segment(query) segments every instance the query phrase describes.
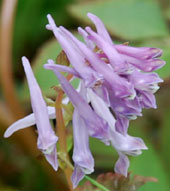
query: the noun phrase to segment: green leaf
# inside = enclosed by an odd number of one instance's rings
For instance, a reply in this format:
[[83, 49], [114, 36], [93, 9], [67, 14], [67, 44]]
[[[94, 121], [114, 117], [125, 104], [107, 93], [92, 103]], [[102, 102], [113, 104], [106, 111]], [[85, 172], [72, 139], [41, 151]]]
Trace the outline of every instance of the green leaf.
[[169, 86], [170, 88], [170, 81], [165, 81], [165, 82], [163, 85], [163, 86], [158, 93], [157, 97], [157, 101], [159, 109], [157, 114], [159, 122], [159, 138], [158, 136], [159, 142], [159, 153], [165, 167], [169, 175], [169, 179], [170, 177], [170, 154], [169, 149], [170, 131], [170, 106], [169, 102], [170, 92]]
[[20, 61], [20, 57], [23, 55], [33, 55], [38, 46], [45, 40], [43, 39], [47, 39], [50, 34], [50, 32], [44, 28], [47, 23], [47, 20], [46, 15], [50, 13], [54, 18], [57, 24], [57, 25], [64, 24], [70, 24], [70, 18], [68, 14], [66, 9], [66, 5], [70, 4], [74, 0], [59, 0], [55, 1], [41, 0], [29, 0], [27, 1], [23, 0], [19, 0], [18, 3], [16, 14], [15, 22], [14, 35], [14, 63], [18, 63]]
[[114, 148], [111, 146], [107, 146], [102, 142], [99, 140], [94, 138], [90, 138], [90, 147], [92, 152], [94, 156], [95, 162], [95, 167], [98, 168], [108, 169], [113, 170], [114, 166], [115, 163], [118, 157], [116, 152]]
[[[164, 163], [165, 161], [164, 166], [168, 167], [167, 168], [167, 171], [170, 172], [170, 165], [169, 166], [170, 160], [169, 144], [170, 136], [170, 107], [168, 110], [166, 107], [166, 111], [165, 109], [164, 114], [162, 128], [161, 143], [161, 154], [164, 159]], [[170, 173], [169, 174], [169, 179], [170, 177]]]
[[[149, 140], [143, 133], [143, 132], [139, 130], [139, 128], [140, 124], [135, 122], [136, 126], [135, 125], [131, 131], [135, 132], [133, 134], [137, 135], [145, 140], [145, 142], [148, 148], [148, 150], [144, 151], [143, 152], [140, 156], [134, 157], [131, 158], [129, 171], [132, 171], [134, 175], [135, 174], [138, 174], [142, 176], [150, 176], [154, 177], [158, 179], [158, 183], [148, 183], [141, 188], [141, 191], [161, 191], [159, 190], [169, 191], [170, 185], [169, 181], [168, 180], [168, 175], [164, 168], [163, 164], [160, 157], [159, 156], [158, 152], [156, 152], [153, 146]], [[146, 141], [145, 139], [146, 137]]]
[[90, 12], [100, 17], [104, 23], [111, 33], [112, 35], [128, 40], [139, 40], [147, 38], [162, 37], [168, 35], [168, 30], [166, 24], [162, 15], [160, 7], [157, 1], [153, 0], [108, 0], [106, 1], [100, 1], [88, 2], [70, 6], [70, 11], [72, 14], [74, 16], [80, 20], [80, 19], [86, 23], [92, 24], [86, 15], [89, 11]]

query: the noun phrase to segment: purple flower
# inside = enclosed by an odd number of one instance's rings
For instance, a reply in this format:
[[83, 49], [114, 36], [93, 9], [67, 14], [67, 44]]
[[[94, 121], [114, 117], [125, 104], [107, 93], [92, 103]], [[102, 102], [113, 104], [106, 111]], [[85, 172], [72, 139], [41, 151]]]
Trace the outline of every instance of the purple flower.
[[[58, 78], [63, 89], [69, 98], [73, 105], [76, 110], [78, 111], [79, 115], [83, 118], [85, 123], [86, 123], [88, 130], [90, 136], [95, 137], [105, 142], [106, 141], [108, 140], [108, 127], [106, 122], [100, 117], [95, 113], [83, 97], [73, 88], [62, 74], [56, 69], [55, 68], [54, 72]], [[52, 69], [50, 68], [52, 67], [48, 68], [48, 64], [47, 63], [44, 67], [47, 69]]]
[[[139, 155], [143, 150], [147, 149], [142, 139], [128, 135], [128, 131], [129, 121], [137, 118], [137, 116], [142, 116], [142, 108], [156, 108], [156, 103], [154, 94], [159, 88], [158, 83], [163, 82], [156, 73], [150, 73], [163, 66], [165, 62], [157, 57], [162, 55], [162, 50], [155, 48], [141, 47], [143, 48], [132, 47], [125, 45], [115, 45], [112, 40], [107, 30], [101, 20], [96, 16], [88, 12], [88, 16], [96, 26], [97, 32], [93, 31], [90, 27], [86, 27], [85, 30], [79, 27], [78, 32], [83, 36], [85, 43], [78, 40], [75, 36], [62, 26], [56, 27], [52, 18], [48, 15], [49, 24], [47, 26], [48, 29], [53, 31], [58, 41], [63, 48], [73, 68], [56, 65], [53, 61], [49, 60], [49, 64], [45, 65], [45, 68], [53, 70], [59, 79], [63, 89], [71, 101], [74, 106], [75, 110], [73, 121], [74, 127], [78, 130], [78, 124], [82, 124], [83, 127], [82, 132], [86, 127], [86, 130], [90, 136], [95, 137], [103, 141], [107, 144], [111, 143], [120, 156], [115, 166], [115, 171], [126, 176], [129, 165], [129, 161], [127, 155]], [[80, 163], [73, 158], [75, 163], [75, 169], [73, 177], [74, 185], [77, 185], [84, 175], [83, 166], [91, 172], [92, 172], [92, 165], [92, 160], [82, 160], [83, 156]], [[81, 86], [84, 82], [84, 93], [82, 96], [81, 92], [77, 92], [59, 72], [62, 71], [67, 72], [72, 74], [81, 81]], [[91, 156], [87, 142], [88, 138], [83, 137], [83, 149], [87, 154], [87, 158]], [[81, 150], [77, 146], [78, 140], [75, 144], [77, 153], [76, 156], [82, 156]], [[75, 136], [76, 141], [79, 136]], [[116, 114], [114, 118], [112, 113]]]
[[73, 43], [71, 38], [68, 38], [68, 37], [61, 29], [56, 26], [51, 16], [49, 14], [47, 17], [49, 22], [48, 29], [52, 30], [56, 38], [61, 45], [66, 54], [68, 58], [68, 59], [74, 68], [74, 69], [85, 81], [86, 86], [92, 86], [95, 82], [100, 80], [102, 79], [102, 75], [100, 75], [90, 67], [88, 67], [88, 65], [87, 61], [77, 46]]
[[77, 110], [75, 108], [73, 116], [73, 131], [74, 141], [73, 160], [75, 165], [74, 167], [74, 171], [72, 177], [73, 188], [75, 188], [77, 186], [81, 179], [83, 179], [85, 174], [91, 174], [94, 170], [94, 160], [90, 151], [89, 146], [89, 138], [88, 129], [83, 119], [79, 114]]
[[34, 113], [30, 115], [20, 120], [19, 120], [9, 127], [5, 133], [4, 137], [9, 137], [11, 134], [20, 129], [27, 127], [36, 123], [37, 128], [38, 132], [38, 137], [37, 144], [38, 148], [42, 151], [45, 156], [47, 160], [56, 171], [58, 168], [56, 145], [58, 139], [53, 130], [50, 124], [49, 117], [50, 114], [50, 118], [54, 118], [54, 109], [50, 107], [47, 108], [46, 104], [44, 100], [39, 86], [35, 78], [31, 68], [29, 62], [26, 57], [22, 58], [23, 65], [27, 79], [30, 92], [32, 109]]
[[[111, 143], [113, 146], [118, 152], [120, 157], [116, 164], [115, 169], [116, 172], [120, 172], [124, 175], [127, 176], [127, 172], [129, 164], [127, 156], [125, 156], [125, 154], [130, 155], [137, 155], [141, 154], [141, 150], [143, 150], [147, 149], [147, 148], [142, 139], [135, 137], [129, 136], [127, 133], [124, 135], [120, 133], [116, 130], [115, 125], [116, 120], [115, 119], [111, 113], [105, 102], [98, 96], [92, 90], [88, 89], [88, 95], [93, 108], [96, 113], [104, 119], [108, 124], [110, 128], [109, 127], [110, 135], [110, 139]], [[120, 163], [124, 160], [123, 164]]]
[[[8, 127], [8, 128], [5, 132], [4, 137], [6, 137], [6, 138], [10, 136], [17, 131], [28, 127], [32, 126], [36, 124], [35, 115], [33, 112], [32, 114], [30, 114], [23, 118], [18, 120]], [[49, 119], [54, 119], [56, 118], [55, 107], [48, 106], [47, 108], [48, 112]]]
[[[49, 59], [48, 64], [44, 64], [44, 68], [51, 70], [55, 73], [67, 97], [72, 103], [74, 107], [73, 120], [72, 118], [73, 128], [74, 145], [73, 154], [74, 170], [72, 176], [73, 187], [75, 188], [85, 175], [94, 172], [94, 160], [89, 147], [89, 136], [93, 137], [103, 141], [107, 145], [111, 144], [115, 148], [118, 153], [119, 157], [115, 165], [115, 172], [120, 173], [127, 177], [129, 162], [128, 155], [135, 156], [139, 155], [147, 148], [143, 140], [137, 137], [130, 136], [128, 133], [129, 121], [137, 118], [137, 116], [142, 116], [142, 108], [156, 108], [156, 102], [154, 94], [159, 88], [158, 83], [163, 81], [154, 71], [162, 67], [166, 63], [159, 58], [162, 54], [162, 50], [157, 48], [141, 47], [142, 48], [133, 47], [123, 44], [119, 45], [115, 45], [101, 20], [95, 15], [89, 13], [87, 15], [96, 26], [96, 32], [89, 27], [83, 28], [78, 28], [79, 34], [83, 36], [85, 43], [78, 40], [75, 36], [62, 26], [57, 27], [54, 21], [50, 15], [47, 16], [49, 24], [45, 27], [53, 32], [56, 38], [66, 55], [72, 67], [61, 65], [57, 65], [53, 60]], [[36, 123], [38, 132], [38, 137], [37, 146], [43, 153], [48, 161], [56, 171], [58, 167], [56, 145], [58, 139], [51, 126], [49, 120], [55, 118], [55, 108], [51, 107], [47, 107], [44, 100], [40, 89], [35, 78], [29, 63], [27, 59], [23, 56], [22, 60], [30, 91], [32, 108], [33, 113], [17, 121], [8, 128], [4, 136], [8, 137], [16, 131], [30, 126]], [[67, 72], [80, 79], [79, 90], [75, 90], [67, 80], [60, 72]]]
[[127, 46], [125, 45], [115, 45], [115, 47], [120, 54], [127, 62], [131, 64], [137, 68], [145, 72], [151, 72], [160, 68], [165, 65], [165, 61], [162, 60], [157, 58], [158, 56], [159, 58], [162, 54], [162, 50], [157, 48], [141, 47], [140, 48]]

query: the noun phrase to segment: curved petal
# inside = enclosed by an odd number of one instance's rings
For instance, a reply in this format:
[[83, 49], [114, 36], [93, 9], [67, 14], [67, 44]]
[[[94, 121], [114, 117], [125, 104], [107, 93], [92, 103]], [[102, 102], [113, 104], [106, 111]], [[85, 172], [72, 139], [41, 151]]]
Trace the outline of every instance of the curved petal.
[[116, 131], [117, 131], [122, 134], [125, 135], [126, 135], [128, 130], [129, 124], [129, 119], [125, 117], [118, 114], [116, 114], [116, 125], [115, 123]]
[[125, 73], [127, 69], [128, 72], [128, 66], [124, 59], [120, 56], [122, 55], [118, 53], [114, 46], [109, 43], [103, 38], [92, 30], [90, 27], [87, 27], [85, 28], [86, 30], [90, 35], [89, 34], [89, 39], [90, 39], [96, 43], [97, 47], [99, 47], [105, 54], [108, 58], [110, 62], [109, 62], [113, 68], [115, 70], [113, 71]]
[[[8, 128], [5, 132], [4, 137], [6, 138], [10, 136], [17, 131], [31, 126], [34, 125], [35, 125], [35, 116], [33, 112], [32, 114], [30, 114], [23, 118], [18, 120], [15, 122], [10, 126]], [[50, 119], [55, 119], [56, 117], [55, 111], [55, 107], [48, 106], [47, 108], [48, 110], [48, 114]]]
[[57, 154], [56, 147], [55, 145], [50, 154], [44, 154], [46, 159], [56, 172], [58, 169], [58, 165]]
[[65, 77], [56, 70], [54, 71], [60, 82], [64, 91], [67, 95], [74, 106], [78, 111], [80, 115], [84, 120], [87, 126], [89, 134], [93, 137], [95, 137], [102, 140], [108, 139], [108, 127], [104, 120], [95, 113], [91, 108], [86, 101], [68, 82]]
[[92, 155], [90, 151], [89, 144], [89, 139], [88, 130], [84, 121], [78, 113], [78, 112], [75, 108], [73, 116], [73, 129], [74, 141], [73, 158], [74, 163], [81, 168], [84, 173], [89, 174], [93, 172], [94, 170], [94, 160]]
[[145, 144], [143, 140], [140, 138], [131, 136], [127, 134], [128, 135], [123, 135], [115, 131], [111, 131], [110, 133], [112, 138], [111, 137], [111, 142], [113, 146], [118, 152], [122, 152], [132, 156], [134, 156], [138, 155], [142, 153], [141, 150], [146, 150], [148, 149]]
[[73, 189], [75, 189], [78, 185], [80, 181], [84, 178], [85, 174], [79, 166], [75, 165], [74, 168], [74, 170], [71, 178], [73, 185]]
[[82, 35], [88, 47], [93, 50], [95, 47], [94, 43], [90, 40], [88, 38], [88, 34], [85, 30], [80, 27], [78, 27], [78, 31], [80, 35]]
[[95, 25], [97, 30], [97, 33], [108, 42], [108, 43], [113, 44], [112, 40], [109, 34], [102, 21], [95, 15], [91, 13], [88, 13], [87, 15]]
[[72, 74], [77, 77], [80, 78], [80, 75], [74, 70], [75, 69], [67, 66], [56, 64], [54, 64], [54, 61], [50, 59], [48, 61], [48, 64], [45, 64], [44, 67], [46, 69], [55, 70], [56, 69], [61, 72], [66, 72]]
[[31, 102], [33, 113], [34, 111], [35, 120], [38, 132], [38, 138], [37, 145], [40, 150], [46, 155], [47, 154], [48, 155], [48, 159], [52, 165], [52, 166], [56, 167], [52, 164], [56, 164], [56, 159], [57, 155], [56, 150], [56, 144], [58, 140], [58, 138], [55, 134], [52, 128], [50, 123], [49, 118], [47, 107], [42, 95], [41, 90], [35, 78], [29, 62], [27, 58], [23, 56], [22, 60], [24, 69], [28, 83], [29, 88], [30, 92]]
[[115, 170], [116, 173], [121, 174], [122, 174], [126, 177], [127, 177], [129, 165], [130, 163], [128, 157], [124, 154], [120, 152], [119, 153], [119, 158], [116, 163], [115, 166], [114, 170]]
[[124, 45], [115, 45], [115, 48], [122, 54], [126, 54], [126, 55], [141, 59], [142, 60], [150, 59], [152, 58], [156, 58], [161, 56], [163, 51], [162, 50], [158, 48], [142, 47], [135, 47]]
[[101, 74], [107, 82], [109, 84], [108, 87], [114, 91], [117, 96], [123, 97], [127, 97], [135, 94], [134, 89], [132, 84], [131, 84], [126, 80], [115, 73], [110, 67], [106, 65], [106, 63], [100, 59], [99, 58], [95, 53], [84, 44], [80, 41], [73, 36], [75, 35], [73, 35], [63, 27], [60, 27], [62, 31], [72, 39], [72, 40], [77, 46], [86, 59], [87, 60], [89, 61], [90, 65], [94, 68], [97, 73]]
[[[50, 15], [47, 16], [47, 17], [52, 30], [56, 38], [62, 47], [68, 58], [71, 64], [80, 76], [85, 80], [86, 86], [93, 86], [97, 81], [102, 79], [102, 76], [100, 75], [90, 67], [88, 65], [87, 61], [77, 46], [67, 34], [63, 32], [62, 28], [65, 28], [63, 27], [56, 27], [54, 21]], [[65, 29], [65, 32], [66, 30], [68, 34], [70, 32]]]
[[5, 132], [4, 137], [6, 138], [10, 136], [17, 131], [31, 126], [34, 125], [35, 125], [35, 116], [33, 113], [15, 122], [10, 126], [8, 128]]
[[115, 121], [116, 121], [113, 116], [109, 110], [109, 108], [108, 108], [106, 103], [96, 94], [90, 89], [87, 90], [88, 94], [88, 95], [90, 99], [90, 101], [95, 112], [101, 117], [108, 122], [109, 125], [112, 130], [115, 131]]
[[125, 60], [130, 64], [131, 64], [137, 68], [145, 72], [151, 72], [156, 70], [164, 66], [166, 63], [165, 61], [160, 59], [154, 58], [149, 59], [145, 60], [143, 60], [133, 57], [123, 54], [121, 54], [124, 60]]

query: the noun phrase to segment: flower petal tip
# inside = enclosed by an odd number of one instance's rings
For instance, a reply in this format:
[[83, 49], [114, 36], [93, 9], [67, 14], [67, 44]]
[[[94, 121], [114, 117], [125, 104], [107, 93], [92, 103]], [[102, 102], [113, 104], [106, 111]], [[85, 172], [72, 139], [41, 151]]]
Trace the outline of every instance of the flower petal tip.
[[97, 16], [92, 13], [88, 12], [87, 15], [90, 19], [91, 18], [94, 17], [92, 18], [97, 17]]
[[23, 64], [28, 64], [29, 62], [27, 58], [28, 57], [23, 56], [21, 59]]
[[11, 135], [10, 131], [7, 129], [5, 132], [3, 137], [6, 138], [10, 137]]

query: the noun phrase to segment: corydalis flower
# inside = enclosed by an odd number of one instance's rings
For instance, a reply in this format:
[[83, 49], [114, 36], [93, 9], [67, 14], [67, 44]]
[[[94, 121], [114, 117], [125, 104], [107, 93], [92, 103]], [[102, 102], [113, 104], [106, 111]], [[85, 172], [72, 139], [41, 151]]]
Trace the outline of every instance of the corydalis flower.
[[75, 165], [74, 167], [74, 171], [72, 177], [73, 188], [75, 188], [77, 186], [81, 179], [83, 179], [85, 174], [91, 174], [94, 170], [94, 160], [90, 151], [89, 144], [89, 136], [87, 127], [83, 119], [79, 114], [77, 110], [75, 108], [73, 116], [73, 129], [74, 143], [73, 156], [73, 160]]
[[38, 137], [37, 144], [38, 148], [42, 151], [45, 156], [47, 160], [52, 166], [56, 171], [58, 168], [57, 155], [56, 148], [56, 144], [58, 139], [53, 130], [50, 124], [49, 117], [50, 115], [50, 118], [54, 118], [54, 108], [50, 107], [47, 108], [46, 104], [43, 98], [41, 91], [32, 71], [29, 61], [24, 56], [22, 59], [23, 65], [27, 79], [30, 92], [32, 109], [34, 113], [24, 118], [19, 120], [10, 126], [7, 130], [4, 135], [4, 137], [8, 137], [16, 131], [27, 127], [36, 123], [37, 128], [38, 132]]
[[[76, 115], [80, 117], [85, 123], [89, 135], [98, 138], [108, 144], [110, 142], [117, 151], [119, 155], [119, 158], [115, 166], [115, 171], [126, 176], [129, 164], [129, 161], [127, 155], [140, 155], [142, 150], [147, 149], [142, 139], [128, 135], [129, 120], [133, 120], [142, 115], [142, 108], [156, 108], [156, 103], [154, 93], [159, 89], [158, 84], [162, 81], [157, 74], [152, 72], [162, 67], [165, 63], [164, 61], [158, 58], [162, 54], [162, 50], [155, 48], [142, 47], [142, 48], [133, 47], [123, 44], [119, 45], [115, 45], [101, 20], [96, 16], [90, 13], [86, 14], [96, 26], [97, 32], [93, 31], [89, 26], [84, 29], [79, 27], [78, 32], [83, 36], [85, 43], [81, 42], [72, 34], [68, 30], [61, 26], [57, 27], [50, 15], [47, 16], [49, 23], [47, 29], [52, 30], [54, 34], [64, 51], [72, 67], [59, 66], [50, 59], [44, 68], [52, 70], [57, 76], [65, 92], [73, 104], [75, 108]], [[67, 72], [82, 80], [85, 85], [84, 89], [87, 99], [83, 99], [72, 87], [60, 73], [58, 73], [61, 71]], [[75, 179], [78, 181], [83, 174], [82, 167], [85, 163], [84, 161], [83, 165], [78, 164], [80, 171], [76, 174]], [[107, 127], [107, 132], [102, 137], [103, 126]], [[95, 124], [92, 118], [97, 122], [95, 126], [90, 123]], [[113, 117], [112, 113], [114, 113], [116, 118]], [[73, 117], [73, 125], [75, 119]], [[103, 123], [99, 123], [99, 117], [101, 122]], [[86, 168], [90, 169], [90, 165]], [[87, 143], [85, 148], [88, 148]]]
[[[87, 88], [90, 87], [111, 107], [116, 116], [116, 129], [123, 134], [126, 134], [128, 129], [129, 121], [137, 118], [137, 116], [141, 116], [142, 108], [156, 108], [156, 102], [153, 94], [158, 90], [158, 83], [163, 82], [156, 73], [145, 73], [147, 72], [151, 72], [163, 66], [165, 62], [157, 57], [162, 55], [162, 50], [155, 48], [142, 47], [140, 48], [132, 47], [125, 45], [115, 45], [112, 41], [102, 21], [96, 16], [88, 12], [88, 16], [96, 26], [97, 32], [94, 32], [90, 27], [86, 27], [85, 30], [79, 27], [78, 32], [82, 35], [85, 40], [86, 44], [83, 43], [76, 38], [67, 30], [63, 27], [57, 27], [50, 15], [47, 16], [49, 21], [47, 28], [52, 31], [63, 48], [73, 68], [59, 66], [51, 63], [48, 67], [54, 70], [60, 68], [60, 71], [63, 71], [71, 73], [75, 76], [83, 80]], [[93, 78], [86, 76], [86, 70]], [[73, 57], [77, 61], [73, 61]], [[86, 85], [90, 82], [90, 86]]]

